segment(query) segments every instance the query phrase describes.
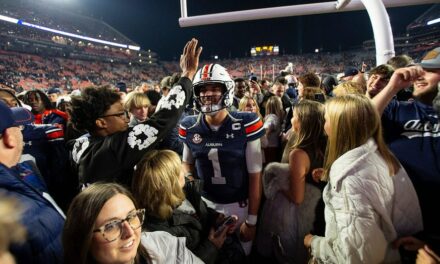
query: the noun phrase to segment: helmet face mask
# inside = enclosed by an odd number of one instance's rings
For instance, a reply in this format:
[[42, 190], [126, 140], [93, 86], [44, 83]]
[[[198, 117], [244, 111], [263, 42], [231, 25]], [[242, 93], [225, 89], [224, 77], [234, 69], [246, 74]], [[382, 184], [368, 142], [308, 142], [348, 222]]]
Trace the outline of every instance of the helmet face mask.
[[210, 115], [214, 115], [218, 112], [226, 107], [224, 103], [221, 103], [224, 101], [225, 93], [220, 94], [220, 95], [216, 94], [205, 96], [195, 96], [195, 102], [199, 105], [200, 109], [200, 112]]
[[[204, 114], [213, 115], [219, 111], [232, 105], [234, 92], [235, 83], [230, 77], [228, 73], [225, 68], [217, 64], [207, 64], [202, 67], [196, 74], [193, 81], [194, 103], [196, 109]], [[206, 96], [200, 96], [200, 92], [202, 88], [208, 86], [206, 85], [211, 85], [215, 87], [217, 85], [221, 85], [221, 93], [217, 95], [213, 94]], [[218, 96], [220, 98], [217, 100]]]

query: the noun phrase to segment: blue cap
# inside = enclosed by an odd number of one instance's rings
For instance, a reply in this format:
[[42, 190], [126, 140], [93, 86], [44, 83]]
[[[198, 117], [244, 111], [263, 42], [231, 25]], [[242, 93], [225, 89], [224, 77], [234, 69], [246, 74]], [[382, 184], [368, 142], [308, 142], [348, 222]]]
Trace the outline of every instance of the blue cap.
[[127, 92], [127, 87], [125, 82], [119, 82], [115, 85], [119, 90], [121, 92]]
[[347, 67], [346, 69], [345, 67], [344, 74], [342, 77], [343, 79], [343, 77], [354, 76], [358, 74], [359, 72], [359, 70], [357, 68], [353, 67]]
[[4, 102], [0, 101], [0, 134], [3, 134], [5, 130], [9, 128], [32, 123], [34, 120], [34, 116], [31, 112], [26, 109], [21, 107], [17, 107], [9, 108]]
[[55, 87], [48, 89], [47, 93], [48, 95], [51, 94], [55, 93], [60, 94], [61, 94], [61, 90], [58, 88]]

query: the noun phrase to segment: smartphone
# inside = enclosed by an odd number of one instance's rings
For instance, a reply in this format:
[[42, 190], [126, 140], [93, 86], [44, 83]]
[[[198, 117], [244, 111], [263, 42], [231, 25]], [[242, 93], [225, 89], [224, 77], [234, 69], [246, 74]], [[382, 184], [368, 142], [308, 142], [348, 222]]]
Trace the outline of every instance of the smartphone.
[[315, 93], [314, 97], [315, 101], [317, 101], [323, 103], [325, 102], [325, 96], [321, 93]]
[[249, 79], [252, 81], [257, 81], [257, 76], [251, 76]]
[[229, 217], [225, 217], [222, 223], [218, 225], [218, 227], [216, 229], [216, 234], [220, 234], [224, 229], [231, 226], [236, 223], [238, 219], [237, 218], [236, 216], [227, 216]]

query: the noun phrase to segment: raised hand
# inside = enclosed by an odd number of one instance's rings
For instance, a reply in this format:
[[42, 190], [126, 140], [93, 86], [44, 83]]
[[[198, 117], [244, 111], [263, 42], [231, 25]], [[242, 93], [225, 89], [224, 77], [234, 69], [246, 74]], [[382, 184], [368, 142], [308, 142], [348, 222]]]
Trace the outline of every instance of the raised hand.
[[199, 58], [203, 48], [199, 46], [197, 49], [198, 40], [193, 38], [191, 41], [187, 42], [180, 57], [180, 66], [182, 70], [182, 77], [186, 77], [192, 80], [194, 76], [197, 71], [199, 62]]
[[423, 69], [419, 66], [412, 66], [414, 67], [409, 67], [397, 69], [392, 76], [387, 86], [392, 86], [395, 91], [399, 91], [410, 86], [419, 77], [424, 74], [424, 73]]

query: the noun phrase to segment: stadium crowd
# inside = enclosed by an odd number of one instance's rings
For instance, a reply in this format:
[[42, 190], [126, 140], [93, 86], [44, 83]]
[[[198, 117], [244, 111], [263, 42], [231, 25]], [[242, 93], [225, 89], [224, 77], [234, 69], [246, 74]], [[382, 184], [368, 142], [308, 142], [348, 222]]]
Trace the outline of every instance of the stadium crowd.
[[[435, 198], [440, 188], [440, 49], [437, 42], [429, 42], [429, 51], [419, 46], [398, 54], [381, 65], [375, 65], [375, 54], [365, 50], [294, 55], [268, 56], [200, 61], [203, 51], [196, 38], [187, 42], [178, 61], [155, 61], [148, 63], [135, 63], [140, 53], [85, 43], [0, 21], [1, 39], [14, 39], [14, 43], [0, 43], [0, 263], [132, 264], [159, 263], [440, 263], [440, 218]], [[0, 2], [0, 14], [18, 18], [45, 26], [118, 42], [137, 45], [101, 21], [83, 16], [47, 10], [24, 8], [25, 2], [9, 0]], [[51, 42], [47, 49], [33, 50], [15, 46], [23, 40], [38, 44]], [[59, 54], [46, 52], [57, 45], [61, 46]]]
[[[0, 76], [4, 83], [8, 84], [18, 91], [34, 89], [47, 89], [55, 87], [71, 90], [84, 88], [91, 85], [115, 84], [121, 81], [125, 82], [130, 87], [134, 87], [145, 81], [152, 85], [158, 84], [162, 77], [177, 72], [179, 68], [178, 63], [164, 61], [153, 64], [141, 65], [124, 63], [93, 61], [54, 57], [47, 57], [40, 55], [24, 54], [0, 49], [0, 65], [2, 69]], [[253, 65], [255, 75], [273, 80], [288, 63], [293, 63], [295, 76], [308, 72], [336, 74], [342, 72], [345, 65], [359, 65], [363, 62], [368, 65], [372, 65], [372, 54], [359, 51], [357, 52], [346, 52], [338, 54], [319, 54], [289, 55], [270, 58], [245, 58], [220, 60], [216, 62], [227, 68], [233, 77], [240, 77], [249, 74], [249, 65]]]
[[[180, 263], [304, 263], [308, 261], [336, 263], [429, 263], [426, 259], [439, 261], [438, 216], [432, 199], [439, 188], [439, 119], [440, 47], [428, 52], [417, 64], [408, 55], [399, 55], [376, 67], [368, 66], [373, 60], [368, 53], [346, 53], [336, 56], [322, 54], [239, 60], [225, 60], [218, 64], [199, 62], [201, 50], [195, 38], [186, 44], [178, 68], [172, 63], [135, 70], [126, 66], [40, 56], [1, 51], [0, 58], [3, 81], [0, 91], [0, 185], [5, 195], [21, 202], [21, 220], [10, 235], [0, 232], [0, 237], [12, 245], [4, 247], [5, 258], [14, 258], [19, 263], [163, 263], [176, 260]], [[257, 64], [277, 65], [276, 77], [272, 80], [273, 68], [259, 73]], [[131, 86], [119, 80], [127, 80], [139, 85]]]

